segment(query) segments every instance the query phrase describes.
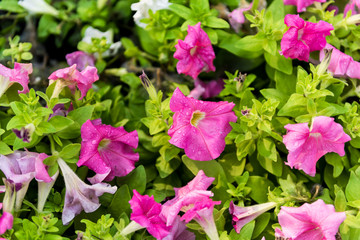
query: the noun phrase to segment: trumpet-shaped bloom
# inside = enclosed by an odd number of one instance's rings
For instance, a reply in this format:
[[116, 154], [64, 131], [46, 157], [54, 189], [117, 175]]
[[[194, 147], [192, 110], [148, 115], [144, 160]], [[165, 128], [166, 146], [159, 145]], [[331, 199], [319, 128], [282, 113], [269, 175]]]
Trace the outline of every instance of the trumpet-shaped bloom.
[[65, 226], [78, 214], [83, 210], [87, 213], [93, 212], [98, 209], [100, 205], [98, 197], [102, 195], [106, 192], [113, 194], [116, 192], [117, 188], [116, 186], [111, 187], [109, 184], [102, 183], [98, 183], [93, 185], [89, 185], [83, 182], [61, 158], [59, 158], [58, 163], [63, 175], [66, 189], [64, 207], [62, 215], [62, 221]]
[[[242, 25], [245, 21], [244, 12], [245, 12], [251, 9], [252, 5], [252, 3], [250, 4], [246, 4], [246, 6], [242, 6], [233, 10], [230, 14], [228, 14], [229, 21], [232, 27], [235, 31], [237, 33], [239, 32]], [[246, 0], [245, 2], [247, 3]]]
[[[0, 235], [4, 234], [7, 230], [12, 229], [13, 225], [13, 222], [14, 218], [12, 214], [7, 212], [3, 211], [3, 213], [1, 217], [0, 218]], [[0, 209], [1, 209], [3, 204], [1, 202], [0, 205]]]
[[243, 226], [259, 216], [263, 213], [271, 209], [276, 206], [276, 202], [271, 202], [245, 207], [241, 207], [237, 206], [231, 201], [229, 208], [229, 211], [232, 216], [232, 223], [234, 228], [237, 233], [240, 233], [240, 231]]
[[187, 229], [186, 225], [184, 221], [181, 221], [180, 216], [177, 216], [174, 221], [170, 232], [163, 240], [195, 240], [195, 234], [191, 232], [186, 230]]
[[318, 23], [313, 23], [305, 21], [297, 15], [289, 14], [285, 16], [285, 23], [289, 28], [287, 32], [285, 32], [281, 41], [281, 46], [282, 54], [287, 58], [289, 57], [293, 59], [297, 58], [298, 59], [304, 61], [308, 61], [310, 54], [310, 52], [320, 50], [324, 48], [326, 44], [326, 36], [330, 35], [330, 31], [334, 29], [332, 25], [326, 22], [320, 20]]
[[79, 166], [85, 165], [92, 170], [97, 173], [93, 179], [88, 179], [93, 183], [97, 183], [103, 181], [103, 180], [110, 181], [116, 176], [120, 177], [128, 174], [135, 168], [135, 164], [139, 159], [139, 153], [134, 153], [133, 149], [138, 147], [138, 135], [136, 130], [129, 133], [122, 127], [118, 127], [116, 128], [105, 124], [101, 124], [101, 120], [93, 121], [88, 120], [82, 125], [81, 130], [82, 143], [81, 144], [80, 158], [77, 164]]
[[38, 181], [49, 182], [53, 181], [47, 172], [46, 167], [43, 163], [44, 159], [48, 157], [46, 154], [42, 153], [40, 154], [31, 152], [23, 151], [14, 151], [14, 153], [5, 156], [0, 154], [0, 168], [7, 178], [12, 181], [16, 184], [25, 184], [30, 182], [34, 177]]
[[18, 93], [25, 93], [29, 92], [28, 84], [29, 82], [29, 74], [31, 74], [33, 69], [32, 68], [32, 64], [27, 64], [15, 63], [14, 65], [14, 69], [10, 69], [1, 64], [0, 65], [0, 97], [4, 94], [7, 89], [14, 83], [16, 82], [22, 85], [23, 89], [22, 91], [18, 91]]
[[96, 68], [91, 66], [87, 66], [84, 70], [80, 72], [76, 69], [77, 65], [75, 64], [70, 67], [58, 70], [52, 73], [49, 77], [50, 80], [56, 80], [61, 81], [61, 84], [57, 85], [54, 90], [53, 97], [56, 91], [57, 96], [65, 86], [68, 86], [73, 93], [75, 92], [75, 86], [80, 90], [81, 94], [80, 101], [85, 96], [90, 88], [92, 88], [92, 84], [99, 79]]
[[346, 216], [345, 212], [335, 212], [334, 206], [329, 204], [325, 204], [323, 200], [320, 199], [311, 204], [306, 203], [299, 207], [281, 207], [280, 213], [278, 215], [279, 222], [282, 228], [282, 232], [278, 230], [278, 235], [282, 235], [293, 240], [334, 240], [340, 224], [345, 220]]
[[150, 9], [154, 13], [159, 10], [164, 9], [168, 9], [171, 3], [170, 4], [168, 0], [140, 0], [140, 1], [131, 5], [131, 10], [136, 12], [133, 17], [136, 24], [140, 27], [144, 28], [148, 25], [147, 24], [140, 21], [143, 19], [148, 18], [150, 17], [149, 12]]
[[320, 51], [320, 58], [321, 62], [324, 59], [325, 55], [324, 50], [326, 49], [331, 50], [332, 48], [332, 52], [329, 65], [327, 70], [331, 72], [335, 75], [340, 76], [347, 76], [347, 77], [360, 79], [360, 72], [359, 70], [360, 66], [360, 62], [354, 61], [352, 57], [344, 53], [343, 53], [329, 44], [326, 44], [326, 45], [324, 49]]
[[167, 226], [172, 225], [176, 217], [181, 210], [185, 211], [188, 209], [187, 206], [208, 198], [208, 197], [213, 196], [213, 192], [205, 190], [214, 182], [214, 178], [206, 176], [204, 172], [200, 170], [195, 178], [191, 181], [185, 186], [181, 188], [174, 188], [175, 192], [175, 197], [164, 204], [162, 209], [161, 214], [165, 216], [167, 221]]
[[297, 169], [302, 170], [307, 174], [314, 177], [316, 173], [316, 163], [322, 156], [329, 152], [336, 152], [341, 156], [345, 156], [344, 143], [351, 140], [350, 136], [347, 135], [340, 124], [334, 122], [334, 119], [330, 117], [319, 116], [314, 118], [311, 129], [308, 128], [308, 123], [288, 124], [285, 127], [288, 131], [286, 135], [282, 138], [284, 143], [289, 152], [286, 164]]
[[179, 60], [177, 64], [177, 69], [178, 73], [182, 73], [190, 76], [196, 79], [201, 72], [215, 71], [215, 68], [213, 64], [213, 60], [215, 59], [215, 54], [213, 49], [209, 38], [205, 31], [201, 29], [201, 24], [200, 22], [193, 26], [188, 25], [188, 34], [184, 40], [179, 40], [177, 45], [175, 45], [176, 51], [173, 56]]
[[59, 12], [58, 10], [57, 10], [46, 2], [47, 1], [41, 0], [19, 0], [18, 4], [24, 8], [31, 14], [47, 14], [55, 16], [58, 16]]
[[132, 190], [134, 194], [132, 198], [129, 202], [131, 206], [132, 211], [130, 219], [136, 222], [147, 229], [149, 233], [153, 236], [158, 239], [162, 239], [168, 235], [172, 227], [166, 225], [165, 219], [160, 215], [161, 211], [161, 204], [156, 202], [155, 201], [153, 196], [150, 197], [146, 195], [142, 196], [136, 190]]
[[318, 2], [323, 3], [327, 1], [325, 0], [284, 0], [284, 5], [293, 5], [297, 7], [297, 11], [298, 13], [306, 11], [306, 8], [311, 5], [315, 2]]
[[82, 71], [83, 70], [88, 66], [95, 66], [95, 57], [82, 51], [75, 51], [75, 52], [67, 54], [65, 57], [69, 66], [71, 66], [76, 63], [76, 67], [78, 71]]
[[225, 137], [232, 129], [229, 122], [236, 122], [237, 118], [232, 110], [235, 105], [236, 104], [223, 101], [219, 102], [207, 102], [185, 97], [181, 91], [177, 88], [174, 93], [170, 101], [170, 110], [176, 113], [173, 116], [173, 124], [168, 131], [168, 133], [171, 138], [169, 142], [174, 145], [185, 150], [185, 153], [190, 159], [204, 161], [215, 159], [221, 154], [225, 147]]

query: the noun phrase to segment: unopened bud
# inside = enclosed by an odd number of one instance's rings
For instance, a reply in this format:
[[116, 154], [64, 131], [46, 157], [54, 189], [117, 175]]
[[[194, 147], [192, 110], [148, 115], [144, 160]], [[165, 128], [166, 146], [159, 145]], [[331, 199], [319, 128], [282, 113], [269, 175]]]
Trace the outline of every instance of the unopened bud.
[[325, 56], [318, 67], [318, 69], [317, 73], [319, 76], [325, 73], [328, 68], [328, 67], [330, 63], [332, 53], [333, 49], [324, 49]]
[[139, 77], [141, 81], [142, 84], [148, 93], [150, 98], [150, 99], [155, 100], [157, 99], [157, 93], [155, 88], [144, 71], [143, 72]]

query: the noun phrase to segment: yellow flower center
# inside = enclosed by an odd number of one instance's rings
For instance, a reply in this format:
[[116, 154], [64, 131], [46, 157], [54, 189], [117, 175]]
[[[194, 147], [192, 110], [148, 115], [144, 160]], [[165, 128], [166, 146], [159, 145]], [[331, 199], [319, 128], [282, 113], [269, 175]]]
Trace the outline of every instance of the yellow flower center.
[[191, 121], [191, 125], [195, 126], [196, 128], [199, 123], [200, 121], [201, 120], [205, 118], [205, 113], [197, 110], [194, 112], [193, 113], [190, 123]]

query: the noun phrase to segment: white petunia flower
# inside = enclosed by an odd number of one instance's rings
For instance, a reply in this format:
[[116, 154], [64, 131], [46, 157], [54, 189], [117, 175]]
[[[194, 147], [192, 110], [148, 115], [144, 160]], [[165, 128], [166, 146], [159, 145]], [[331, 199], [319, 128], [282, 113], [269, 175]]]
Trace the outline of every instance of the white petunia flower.
[[140, 0], [140, 2], [134, 3], [131, 6], [131, 10], [136, 11], [137, 11], [134, 15], [134, 20], [137, 25], [143, 28], [145, 28], [147, 24], [141, 22], [142, 19], [150, 17], [149, 12], [150, 8], [153, 12], [155, 12], [162, 9], [168, 9], [171, 3], [168, 2], [168, 0]]
[[55, 16], [58, 16], [60, 12], [53, 7], [43, 0], [19, 0], [18, 4], [28, 11], [31, 14], [47, 14]]

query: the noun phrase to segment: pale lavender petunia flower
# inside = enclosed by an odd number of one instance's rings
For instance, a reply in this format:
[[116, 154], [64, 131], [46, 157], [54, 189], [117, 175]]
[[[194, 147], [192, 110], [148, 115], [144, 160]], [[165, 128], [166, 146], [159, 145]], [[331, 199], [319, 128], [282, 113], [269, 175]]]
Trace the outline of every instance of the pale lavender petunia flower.
[[316, 164], [319, 159], [328, 152], [336, 152], [341, 156], [345, 156], [344, 143], [352, 139], [345, 133], [342, 126], [334, 121], [332, 117], [319, 116], [314, 118], [313, 119], [312, 126], [310, 130], [308, 124], [309, 123], [288, 124], [284, 127], [289, 131], [283, 137], [283, 141], [289, 152], [286, 164], [297, 169], [302, 170], [307, 174], [314, 177], [316, 173]]
[[65, 57], [69, 66], [71, 66], [76, 63], [76, 67], [78, 71], [80, 71], [84, 70], [87, 66], [90, 66], [94, 67], [95, 65], [95, 57], [89, 54], [82, 51], [76, 51], [66, 55]]
[[213, 61], [215, 58], [215, 54], [211, 44], [211, 42], [206, 32], [201, 29], [201, 24], [200, 22], [193, 26], [188, 25], [188, 34], [184, 40], [179, 40], [175, 46], [176, 50], [173, 56], [179, 60], [176, 66], [178, 73], [182, 73], [190, 76], [196, 79], [201, 72], [215, 71], [215, 66], [213, 65]]
[[82, 140], [81, 147], [80, 158], [77, 164], [79, 166], [85, 165], [96, 173], [95, 177], [88, 180], [93, 183], [97, 183], [103, 181], [111, 181], [116, 176], [120, 177], [128, 174], [135, 168], [135, 164], [139, 159], [139, 154], [134, 152], [134, 150], [138, 145], [138, 136], [137, 131], [128, 132], [122, 127], [113, 127], [109, 125], [102, 124], [100, 119], [96, 121], [91, 121], [89, 120], [84, 123], [81, 128], [81, 134]]
[[325, 204], [323, 200], [320, 199], [311, 204], [306, 203], [299, 207], [281, 207], [280, 213], [278, 215], [279, 222], [282, 228], [282, 232], [278, 229], [276, 234], [279, 236], [284, 236], [288, 239], [297, 240], [335, 240], [335, 236], [341, 223], [345, 220], [346, 216], [345, 212], [336, 212], [334, 206], [329, 204]]
[[172, 225], [172, 227], [170, 233], [162, 240], [195, 240], [195, 234], [191, 232], [186, 230], [187, 229], [186, 224], [184, 221], [181, 221], [179, 214], [175, 219]]
[[246, 207], [242, 207], [236, 206], [231, 200], [229, 208], [229, 211], [232, 216], [232, 223], [234, 228], [237, 233], [240, 233], [240, 231], [243, 226], [259, 216], [265, 212], [275, 207], [277, 203], [273, 202], [264, 203]]
[[281, 53], [287, 58], [298, 59], [302, 61], [308, 61], [310, 54], [310, 52], [320, 50], [324, 48], [326, 44], [326, 36], [330, 35], [330, 31], [334, 29], [332, 25], [326, 22], [320, 20], [318, 23], [314, 23], [305, 21], [297, 15], [286, 14], [285, 19], [285, 23], [289, 28], [287, 32], [285, 32], [281, 41]]
[[230, 122], [236, 122], [237, 118], [232, 110], [235, 105], [236, 104], [223, 101], [221, 102], [213, 102], [196, 100], [192, 98], [185, 97], [181, 91], [177, 88], [174, 93], [170, 101], [170, 110], [176, 113], [173, 116], [173, 124], [168, 131], [168, 133], [171, 138], [169, 142], [174, 145], [185, 150], [185, 153], [190, 159], [204, 161], [215, 159], [221, 154], [225, 147], [225, 137], [231, 130]]
[[32, 67], [32, 63], [28, 64], [16, 63], [14, 65], [14, 69], [12, 69], [8, 68], [1, 64], [0, 65], [0, 97], [4, 94], [9, 87], [14, 83], [18, 83], [22, 85], [23, 89], [22, 91], [18, 91], [18, 93], [28, 93], [29, 91], [28, 85], [29, 81], [29, 74], [31, 74], [33, 70]]
[[243, 23], [244, 25], [245, 19], [244, 12], [249, 11], [252, 7], [252, 2], [251, 4], [247, 4], [246, 0], [245, 3], [245, 4], [235, 9], [230, 13], [228, 15], [229, 21], [232, 27], [235, 31], [238, 34], [240, 30]]
[[83, 210], [87, 213], [93, 212], [99, 208], [101, 204], [99, 202], [99, 196], [103, 195], [105, 192], [113, 194], [116, 192], [117, 188], [116, 186], [111, 187], [109, 184], [102, 183], [98, 183], [93, 185], [89, 185], [83, 182], [63, 160], [59, 157], [58, 163], [64, 178], [66, 190], [65, 197], [64, 207], [62, 215], [62, 221], [65, 226], [78, 214]]
[[327, 1], [325, 0], [284, 0], [284, 5], [295, 5], [297, 7], [297, 11], [298, 13], [306, 11], [306, 8], [311, 5], [315, 2], [318, 2], [323, 3]]

